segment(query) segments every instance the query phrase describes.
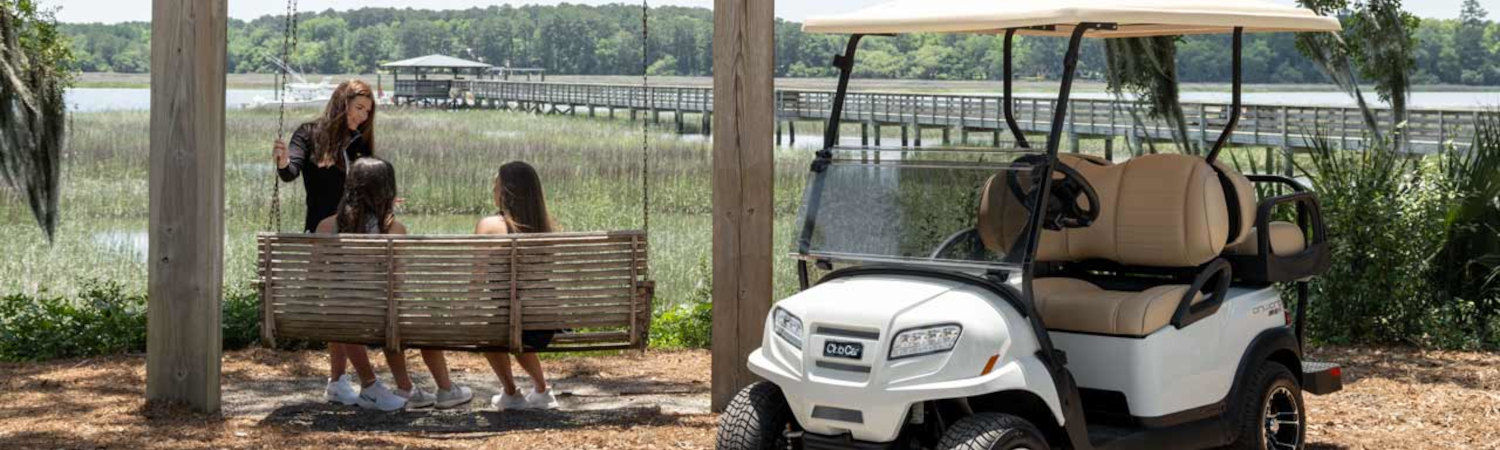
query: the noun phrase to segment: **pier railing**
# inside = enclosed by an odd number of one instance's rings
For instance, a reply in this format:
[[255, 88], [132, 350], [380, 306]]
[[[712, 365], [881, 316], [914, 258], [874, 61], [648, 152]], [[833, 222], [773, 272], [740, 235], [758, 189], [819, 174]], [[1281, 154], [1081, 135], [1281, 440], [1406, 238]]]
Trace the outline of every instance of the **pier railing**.
[[[591, 115], [598, 108], [650, 113], [653, 119], [669, 112], [680, 127], [686, 114], [696, 114], [706, 125], [712, 112], [712, 88], [696, 87], [524, 82], [493, 80], [400, 80], [395, 93], [398, 102], [528, 109], [545, 112], [575, 113], [585, 107]], [[977, 95], [851, 92], [846, 101], [843, 121], [874, 126], [896, 126], [918, 130], [940, 128], [971, 132], [988, 132], [1006, 139], [1002, 96]], [[1235, 144], [1296, 149], [1309, 147], [1317, 136], [1349, 148], [1361, 148], [1369, 131], [1359, 110], [1354, 107], [1246, 105], [1231, 143]], [[1146, 117], [1143, 109], [1133, 103], [1098, 99], [1072, 99], [1066, 127], [1072, 137], [1124, 137], [1131, 139], [1171, 140], [1175, 133], [1165, 121]], [[1405, 138], [1409, 151], [1432, 152], [1447, 144], [1468, 146], [1481, 110], [1411, 109], [1405, 127]], [[829, 91], [801, 90], [776, 90], [775, 99], [778, 122], [826, 121], [834, 94]], [[1205, 147], [1216, 139], [1228, 120], [1229, 105], [1213, 103], [1183, 103], [1187, 137]], [[1028, 133], [1045, 133], [1049, 127], [1056, 100], [1042, 97], [1015, 97], [1014, 110], [1021, 128]], [[1377, 110], [1379, 126], [1391, 126], [1391, 110]]]

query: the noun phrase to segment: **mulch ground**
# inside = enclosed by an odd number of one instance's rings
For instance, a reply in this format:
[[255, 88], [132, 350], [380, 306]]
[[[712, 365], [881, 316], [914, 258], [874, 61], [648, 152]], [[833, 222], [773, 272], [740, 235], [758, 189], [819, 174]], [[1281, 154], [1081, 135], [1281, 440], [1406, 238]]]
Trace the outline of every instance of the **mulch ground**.
[[[258, 349], [228, 353], [223, 360], [224, 413], [213, 415], [194, 414], [179, 407], [147, 404], [144, 400], [144, 355], [135, 355], [30, 364], [0, 364], [0, 448], [366, 448], [471, 448], [668, 449], [713, 447], [716, 416], [707, 413], [711, 359], [706, 351], [654, 352], [643, 355], [567, 358], [546, 361], [564, 409], [551, 412], [496, 412], [487, 405], [498, 384], [481, 357], [450, 353], [455, 379], [476, 389], [476, 402], [458, 410], [379, 413], [322, 404], [319, 400], [327, 358], [319, 352], [277, 352]], [[1500, 449], [1500, 354], [1364, 348], [1335, 348], [1318, 351], [1313, 357], [1345, 363], [1345, 390], [1327, 397], [1308, 397], [1310, 449], [1456, 448]], [[410, 352], [413, 370], [424, 372], [415, 352]]]

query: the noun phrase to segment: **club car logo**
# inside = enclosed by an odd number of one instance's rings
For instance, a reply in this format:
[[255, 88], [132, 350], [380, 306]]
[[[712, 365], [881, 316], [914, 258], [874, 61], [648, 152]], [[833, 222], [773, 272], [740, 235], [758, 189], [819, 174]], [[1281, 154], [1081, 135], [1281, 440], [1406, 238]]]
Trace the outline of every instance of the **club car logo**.
[[863, 345], [859, 343], [851, 343], [832, 341], [825, 342], [824, 356], [829, 357], [836, 357], [854, 359], [859, 359], [862, 357]]
[[1283, 306], [1279, 300], [1275, 300], [1264, 303], [1253, 308], [1252, 313], [1253, 316], [1264, 315], [1269, 317], [1273, 317], [1281, 315]]

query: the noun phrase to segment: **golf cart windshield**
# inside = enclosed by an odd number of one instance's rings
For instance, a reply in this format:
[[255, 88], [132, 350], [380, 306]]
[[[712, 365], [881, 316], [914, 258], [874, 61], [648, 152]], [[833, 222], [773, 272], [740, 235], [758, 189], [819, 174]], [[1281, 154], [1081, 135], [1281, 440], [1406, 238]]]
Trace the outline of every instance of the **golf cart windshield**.
[[1036, 164], [1016, 160], [1028, 153], [996, 150], [858, 149], [834, 149], [834, 158], [824, 171], [811, 174], [799, 217], [798, 256], [805, 259], [847, 262], [916, 264], [985, 270], [1018, 270], [1027, 251], [1021, 236], [1031, 216], [1029, 205], [1035, 192], [1032, 174]]

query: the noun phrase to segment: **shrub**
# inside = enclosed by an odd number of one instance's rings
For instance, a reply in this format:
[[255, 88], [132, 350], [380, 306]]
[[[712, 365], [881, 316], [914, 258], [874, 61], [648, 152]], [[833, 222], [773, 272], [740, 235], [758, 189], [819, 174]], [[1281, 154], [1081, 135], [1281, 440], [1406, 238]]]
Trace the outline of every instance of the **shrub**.
[[[146, 351], [147, 327], [147, 295], [140, 293], [127, 293], [119, 282], [84, 281], [79, 295], [75, 298], [42, 295], [32, 296], [16, 294], [0, 298], [0, 361], [34, 361], [125, 353], [137, 353]], [[228, 350], [243, 348], [253, 344], [259, 339], [260, 310], [258, 297], [253, 290], [233, 290], [225, 293], [222, 315], [223, 349]]]
[[146, 345], [146, 299], [144, 295], [129, 295], [122, 292], [122, 287], [117, 283], [87, 282], [77, 300], [58, 297], [11, 295], [0, 299], [0, 359], [14, 361], [29, 361], [143, 351]]
[[1450, 150], [1433, 158], [1400, 154], [1377, 142], [1364, 152], [1336, 149], [1327, 140], [1317, 140], [1311, 155], [1311, 167], [1306, 169], [1322, 204], [1333, 261], [1330, 271], [1311, 282], [1310, 329], [1313, 339], [1337, 343], [1400, 343], [1449, 348], [1499, 347], [1500, 297], [1492, 285], [1500, 257], [1499, 212], [1496, 196], [1500, 189], [1500, 123], [1491, 115], [1470, 150]]
[[1492, 325], [1500, 318], [1500, 284], [1496, 284], [1496, 275], [1500, 275], [1500, 117], [1495, 114], [1480, 115], [1472, 147], [1463, 150], [1451, 149], [1442, 156], [1440, 182], [1446, 205], [1442, 221], [1444, 243], [1430, 275], [1445, 306], [1464, 307], [1473, 309], [1445, 327], [1455, 329], [1491, 345], [1500, 345], [1500, 330]]
[[221, 319], [223, 348], [227, 350], [244, 348], [258, 344], [260, 337], [261, 314], [259, 293], [252, 289], [239, 289], [224, 293]]
[[1350, 151], [1336, 148], [1328, 140], [1318, 139], [1312, 152], [1310, 176], [1323, 208], [1333, 262], [1329, 271], [1310, 284], [1314, 299], [1310, 306], [1311, 334], [1319, 339], [1334, 342], [1398, 342], [1421, 334], [1422, 313], [1427, 309], [1428, 285], [1424, 277], [1430, 257], [1439, 246], [1440, 235], [1432, 209], [1434, 202], [1424, 195], [1419, 161], [1399, 155], [1383, 146], [1375, 146], [1369, 151]]
[[711, 342], [712, 306], [712, 283], [711, 272], [707, 261], [701, 261], [694, 271], [697, 282], [690, 298], [658, 313], [654, 319], [651, 334], [651, 346], [657, 348], [708, 348]]

